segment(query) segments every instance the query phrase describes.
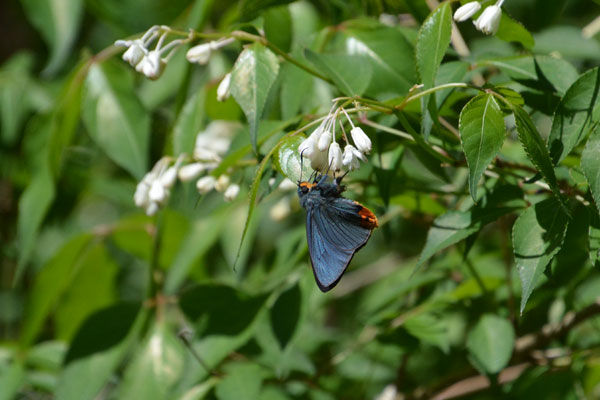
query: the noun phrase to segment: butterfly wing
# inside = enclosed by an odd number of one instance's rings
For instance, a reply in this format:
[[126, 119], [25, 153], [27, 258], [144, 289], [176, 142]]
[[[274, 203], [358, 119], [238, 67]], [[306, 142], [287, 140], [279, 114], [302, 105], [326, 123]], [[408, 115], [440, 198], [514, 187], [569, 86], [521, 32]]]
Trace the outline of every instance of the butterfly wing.
[[337, 198], [332, 202], [313, 207], [307, 211], [307, 236], [310, 256], [315, 277], [318, 286], [324, 293], [336, 285], [349, 264], [354, 254], [367, 243], [372, 230], [376, 225], [366, 225], [364, 216], [360, 214], [361, 210], [368, 210], [359, 204], [345, 198]]

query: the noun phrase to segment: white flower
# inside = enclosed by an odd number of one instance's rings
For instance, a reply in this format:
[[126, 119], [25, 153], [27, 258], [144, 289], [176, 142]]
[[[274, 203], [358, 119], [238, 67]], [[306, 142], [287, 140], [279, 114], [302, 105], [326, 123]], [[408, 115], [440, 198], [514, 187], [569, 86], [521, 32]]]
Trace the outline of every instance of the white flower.
[[221, 102], [222, 102], [228, 99], [230, 95], [230, 93], [231, 73], [229, 73], [225, 75], [225, 76], [222, 80], [217, 89], [217, 100]]
[[214, 151], [206, 148], [196, 147], [193, 154], [194, 159], [202, 161], [208, 161], [217, 162], [217, 163], [221, 161], [221, 157]]
[[311, 162], [311, 168], [315, 170], [321, 171], [325, 169], [327, 166], [328, 156], [327, 151], [321, 151], [317, 149], [316, 150], [312, 155], [310, 158]]
[[369, 153], [371, 149], [372, 144], [370, 139], [360, 127], [353, 127], [351, 130], [351, 135], [356, 147], [360, 152], [365, 153]]
[[134, 202], [137, 207], [146, 207], [149, 200], [148, 195], [149, 197], [150, 184], [144, 179], [138, 183], [134, 196]]
[[179, 179], [183, 182], [191, 181], [199, 176], [206, 168], [204, 164], [200, 163], [194, 163], [183, 166], [179, 169], [178, 173]]
[[146, 208], [146, 214], [149, 216], [151, 216], [155, 214], [159, 209], [159, 204], [155, 202], [151, 202]]
[[307, 138], [301, 142], [298, 148], [299, 153], [304, 157], [311, 158], [316, 149], [316, 143], [314, 138], [312, 135]]
[[201, 178], [196, 182], [196, 186], [199, 193], [201, 194], [205, 194], [212, 190], [215, 186], [216, 182], [216, 180], [213, 176], [209, 175], [208, 175]]
[[196, 63], [202, 65], [207, 64], [210, 58], [212, 52], [211, 43], [204, 43], [199, 45], [198, 45], [191, 48], [187, 51], [186, 56], [187, 60], [191, 63]]
[[458, 8], [454, 14], [454, 20], [458, 22], [462, 22], [472, 17], [476, 13], [480, 10], [481, 4], [477, 1], [472, 1], [465, 4]]
[[239, 129], [241, 125], [236, 122], [215, 120], [206, 126], [205, 130], [197, 133], [193, 154], [195, 159], [203, 161], [220, 162], [222, 157], [229, 149], [233, 137]]
[[219, 176], [215, 184], [215, 190], [221, 192], [225, 191], [228, 187], [230, 182], [230, 178], [229, 175], [224, 174], [220, 176]]
[[160, 180], [161, 179], [157, 179], [153, 181], [149, 191], [149, 198], [151, 202], [162, 204], [166, 200], [168, 196], [168, 192], [163, 185]]
[[332, 140], [332, 132], [325, 130], [323, 130], [320, 135], [318, 139], [317, 146], [318, 150], [322, 151], [326, 151], [330, 144]]
[[159, 180], [164, 187], [167, 188], [171, 188], [174, 184], [177, 178], [177, 173], [179, 168], [178, 165], [176, 165], [169, 167], [159, 178]]
[[136, 66], [136, 71], [141, 73], [151, 80], [155, 80], [159, 78], [162, 74], [166, 66], [166, 61], [161, 58], [161, 54], [160, 50], [153, 50], [146, 54], [142, 59]]
[[126, 46], [129, 48], [122, 54], [122, 59], [127, 62], [134, 67], [139, 63], [147, 52], [145, 48], [144, 43], [141, 39], [136, 39], [132, 41], [125, 41], [119, 40], [115, 42], [115, 45], [120, 46]]
[[236, 184], [230, 184], [225, 191], [224, 196], [225, 201], [229, 202], [235, 200], [235, 199], [238, 195], [240, 191], [240, 186]]
[[365, 156], [352, 145], [346, 145], [344, 149], [342, 160], [342, 164], [350, 170], [354, 170], [359, 168], [360, 166], [359, 160], [366, 161]]
[[479, 30], [486, 34], [495, 34], [498, 30], [500, 23], [502, 12], [500, 6], [496, 5], [493, 5], [486, 8], [474, 23], [475, 27]]
[[333, 171], [337, 172], [337, 171], [341, 170], [342, 166], [342, 157], [343, 159], [341, 148], [337, 142], [333, 142], [329, 147], [328, 160], [329, 168]]
[[276, 221], [280, 221], [289, 215], [291, 211], [291, 207], [289, 195], [282, 198], [271, 208], [269, 213], [272, 220]]

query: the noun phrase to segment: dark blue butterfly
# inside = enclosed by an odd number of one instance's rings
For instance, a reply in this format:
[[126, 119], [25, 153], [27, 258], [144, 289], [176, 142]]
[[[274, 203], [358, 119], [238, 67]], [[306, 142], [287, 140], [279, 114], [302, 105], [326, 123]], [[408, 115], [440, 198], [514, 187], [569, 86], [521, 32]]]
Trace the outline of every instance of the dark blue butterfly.
[[344, 176], [333, 179], [328, 174], [319, 174], [311, 181], [298, 181], [298, 193], [301, 205], [307, 212], [306, 224], [308, 245], [313, 271], [318, 286], [323, 292], [330, 291], [339, 281], [355, 253], [365, 245], [370, 237], [372, 230], [378, 226], [377, 218], [371, 211], [357, 202], [345, 198], [341, 196], [346, 187], [340, 184]]

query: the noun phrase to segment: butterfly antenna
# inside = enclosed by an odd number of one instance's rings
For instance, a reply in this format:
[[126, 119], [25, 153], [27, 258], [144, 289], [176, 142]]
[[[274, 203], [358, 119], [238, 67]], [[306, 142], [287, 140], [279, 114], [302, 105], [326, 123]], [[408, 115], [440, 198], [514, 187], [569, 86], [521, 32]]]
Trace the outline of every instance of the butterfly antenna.
[[300, 176], [299, 178], [298, 183], [299, 185], [302, 181], [303, 164], [303, 152], [306, 150], [302, 150], [301, 154], [300, 152], [301, 160]]

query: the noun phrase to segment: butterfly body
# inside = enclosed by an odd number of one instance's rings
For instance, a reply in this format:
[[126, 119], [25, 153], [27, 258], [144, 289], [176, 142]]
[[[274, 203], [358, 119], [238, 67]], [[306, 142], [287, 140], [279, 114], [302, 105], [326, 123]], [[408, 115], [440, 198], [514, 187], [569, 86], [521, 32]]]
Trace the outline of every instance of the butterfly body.
[[333, 288], [339, 281], [355, 253], [365, 245], [370, 237], [372, 230], [378, 226], [377, 218], [371, 211], [357, 202], [341, 196], [345, 188], [341, 183], [341, 178], [333, 179], [327, 175], [319, 175], [311, 182], [298, 182], [298, 193], [301, 205], [306, 211], [307, 237], [310, 256], [314, 274], [318, 287], [324, 292]]

